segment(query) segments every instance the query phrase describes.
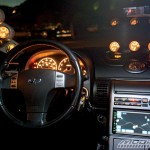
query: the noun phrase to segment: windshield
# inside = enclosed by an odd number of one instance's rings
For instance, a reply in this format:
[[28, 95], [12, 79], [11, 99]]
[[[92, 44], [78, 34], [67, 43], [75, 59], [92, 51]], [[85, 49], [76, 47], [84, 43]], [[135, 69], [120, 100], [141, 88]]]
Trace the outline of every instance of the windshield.
[[[39, 37], [46, 38], [61, 40], [77, 40], [77, 41], [90, 39], [92, 43], [92, 41], [96, 42], [98, 39], [98, 43], [102, 46], [106, 46], [110, 42], [112, 37], [114, 37], [114, 40], [121, 40], [120, 37], [124, 36], [124, 41], [130, 40], [128, 32], [133, 33], [129, 35], [133, 38], [137, 32], [137, 28], [141, 28], [144, 25], [139, 25], [133, 30], [129, 23], [131, 23], [131, 18], [137, 19], [136, 17], [142, 18], [140, 23], [146, 23], [140, 32], [142, 32], [138, 34], [146, 34], [145, 27], [149, 26], [150, 7], [150, 0], [88, 0], [81, 1], [81, 0], [44, 0], [22, 0], [18, 1], [14, 0], [9, 1], [1, 1], [0, 4], [6, 15], [5, 18], [5, 22], [12, 26], [15, 31], [15, 40], [19, 42], [23, 39], [27, 38], [35, 38]], [[132, 20], [133, 23], [138, 22], [139, 20]], [[115, 30], [117, 30], [117, 36]], [[147, 20], [144, 21], [145, 17]]]

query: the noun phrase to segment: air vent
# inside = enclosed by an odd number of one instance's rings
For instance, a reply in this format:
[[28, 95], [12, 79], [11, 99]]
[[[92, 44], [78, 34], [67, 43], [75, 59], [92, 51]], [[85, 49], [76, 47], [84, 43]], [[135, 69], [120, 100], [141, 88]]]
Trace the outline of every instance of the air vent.
[[110, 81], [108, 80], [97, 80], [95, 85], [94, 96], [93, 102], [94, 106], [99, 108], [104, 109], [108, 108], [109, 104], [109, 95]]

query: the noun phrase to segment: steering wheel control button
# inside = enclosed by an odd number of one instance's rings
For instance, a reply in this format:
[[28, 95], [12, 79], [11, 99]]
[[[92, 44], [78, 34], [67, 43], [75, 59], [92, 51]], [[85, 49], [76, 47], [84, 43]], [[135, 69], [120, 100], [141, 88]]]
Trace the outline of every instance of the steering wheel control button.
[[65, 79], [64, 74], [59, 72], [56, 72], [56, 77], [55, 84], [55, 88], [57, 88], [64, 87]]
[[17, 89], [17, 83], [18, 73], [14, 73], [14, 74], [11, 78], [10, 88], [13, 89]]

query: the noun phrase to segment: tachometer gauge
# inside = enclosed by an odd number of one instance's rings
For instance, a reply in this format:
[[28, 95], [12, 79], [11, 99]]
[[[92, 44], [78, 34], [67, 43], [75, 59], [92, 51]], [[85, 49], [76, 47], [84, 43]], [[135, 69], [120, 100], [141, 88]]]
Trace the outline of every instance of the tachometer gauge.
[[58, 66], [58, 70], [63, 72], [66, 73], [74, 74], [75, 72], [75, 70], [70, 63], [69, 58], [64, 58], [59, 64]]
[[57, 64], [55, 60], [49, 57], [45, 57], [41, 59], [39, 59], [41, 60], [35, 63], [34, 64], [34, 68], [39, 68], [46, 69], [57, 70]]

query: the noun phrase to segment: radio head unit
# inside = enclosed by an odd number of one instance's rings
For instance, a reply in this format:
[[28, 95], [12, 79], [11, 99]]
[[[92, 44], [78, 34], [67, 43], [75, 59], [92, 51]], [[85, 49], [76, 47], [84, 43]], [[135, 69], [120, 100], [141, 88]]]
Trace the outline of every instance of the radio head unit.
[[113, 110], [113, 120], [112, 131], [113, 133], [133, 135], [141, 135], [150, 136], [150, 113], [146, 112], [137, 111], [125, 110]]

